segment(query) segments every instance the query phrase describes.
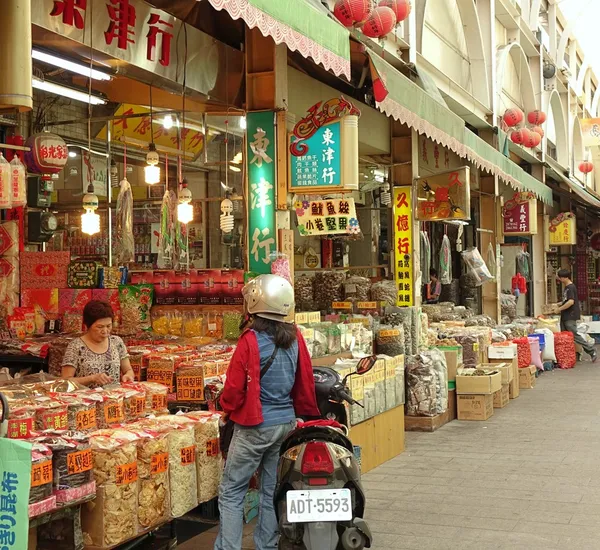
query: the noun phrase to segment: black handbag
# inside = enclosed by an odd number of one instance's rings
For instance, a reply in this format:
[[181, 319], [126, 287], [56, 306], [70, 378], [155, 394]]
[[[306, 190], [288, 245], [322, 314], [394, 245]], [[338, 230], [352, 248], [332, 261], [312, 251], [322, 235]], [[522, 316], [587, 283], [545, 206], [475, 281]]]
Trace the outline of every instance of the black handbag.
[[[221, 452], [225, 455], [227, 454], [233, 437], [235, 423], [229, 418], [228, 419], [225, 424], [219, 426], [220, 446]], [[278, 352], [279, 348], [275, 346], [274, 350], [267, 362], [260, 372], [260, 380], [264, 377], [272, 365]]]

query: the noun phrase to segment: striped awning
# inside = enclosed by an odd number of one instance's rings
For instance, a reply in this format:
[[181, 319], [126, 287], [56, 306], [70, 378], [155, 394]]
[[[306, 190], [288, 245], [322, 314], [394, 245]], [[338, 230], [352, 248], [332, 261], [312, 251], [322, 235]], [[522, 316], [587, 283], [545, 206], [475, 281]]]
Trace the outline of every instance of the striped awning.
[[285, 43], [290, 50], [297, 51], [306, 58], [310, 58], [338, 76], [343, 75], [350, 81], [350, 44], [349, 31], [330, 16], [325, 8], [308, 0], [208, 0], [216, 10], [226, 10], [233, 19], [241, 19], [251, 28], [258, 28], [264, 36], [270, 36], [278, 44]]

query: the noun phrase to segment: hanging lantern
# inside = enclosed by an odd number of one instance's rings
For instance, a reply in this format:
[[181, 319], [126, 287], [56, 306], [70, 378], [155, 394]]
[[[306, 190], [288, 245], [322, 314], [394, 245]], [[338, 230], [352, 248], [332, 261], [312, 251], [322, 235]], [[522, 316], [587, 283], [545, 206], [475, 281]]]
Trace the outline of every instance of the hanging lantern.
[[373, 93], [375, 101], [382, 102], [386, 98], [389, 93], [384, 84], [381, 78], [376, 78], [373, 82]]
[[180, 223], [187, 224], [193, 220], [193, 207], [191, 203], [192, 197], [191, 191], [188, 189], [188, 185], [187, 180], [184, 179], [182, 182], [180, 191], [179, 192], [179, 203], [177, 209], [177, 218]]
[[529, 112], [527, 116], [528, 122], [533, 125], [538, 126], [542, 124], [546, 121], [547, 117], [545, 112], [538, 110], [534, 110], [536, 111]]
[[83, 198], [83, 207], [85, 212], [81, 217], [81, 231], [88, 235], [94, 235], [100, 231], [100, 218], [96, 211], [98, 207], [98, 198], [94, 193], [94, 189], [93, 184], [90, 184], [87, 189], [87, 193]]
[[366, 20], [374, 9], [374, 0], [337, 0], [334, 7], [334, 16], [346, 27], [351, 27], [356, 24], [360, 24]]
[[527, 136], [527, 132], [529, 132], [529, 130], [525, 128], [521, 129], [515, 130], [510, 134], [510, 138], [513, 143], [521, 145], [524, 141], [525, 137]]
[[383, 6], [375, 8], [364, 23], [361, 29], [364, 35], [371, 38], [379, 38], [386, 35], [392, 31], [396, 23], [396, 17], [394, 12], [391, 8]]
[[533, 149], [537, 147], [541, 142], [541, 136], [535, 132], [527, 129], [522, 129], [527, 131], [523, 143], [525, 147]]
[[589, 161], [584, 161], [579, 164], [579, 171], [585, 174], [591, 173], [593, 171], [594, 167], [593, 163]]
[[152, 142], [149, 146], [149, 150], [146, 157], [147, 165], [144, 169], [145, 177], [145, 183], [152, 185], [160, 182], [160, 169], [158, 165], [159, 161], [159, 156], [156, 150], [156, 145]]
[[544, 130], [539, 126], [533, 126], [531, 129], [532, 132], [539, 134], [541, 138], [543, 138], [545, 134], [544, 135]]
[[503, 116], [503, 120], [508, 127], [512, 127], [516, 126], [522, 122], [524, 117], [523, 113], [520, 109], [516, 108], [511, 108], [506, 110]]
[[29, 172], [37, 174], [52, 174], [60, 172], [66, 164], [68, 159], [68, 149], [66, 143], [60, 136], [47, 132], [31, 135], [27, 140], [25, 144], [30, 150], [25, 153], [25, 164]]
[[230, 199], [226, 198], [221, 203], [220, 207], [222, 212], [220, 216], [220, 226], [221, 230], [225, 233], [231, 233], [234, 228], [233, 203]]
[[412, 6], [410, 0], [382, 0], [378, 3], [380, 7], [387, 7], [391, 8], [394, 12], [396, 17], [396, 24], [398, 24], [406, 19], [409, 15], [411, 11]]

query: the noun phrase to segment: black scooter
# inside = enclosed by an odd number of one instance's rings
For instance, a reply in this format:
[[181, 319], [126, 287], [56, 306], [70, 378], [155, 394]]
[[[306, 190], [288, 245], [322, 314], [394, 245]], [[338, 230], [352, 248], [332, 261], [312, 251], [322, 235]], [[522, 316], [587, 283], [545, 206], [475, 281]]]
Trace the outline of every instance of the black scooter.
[[287, 437], [281, 447], [274, 503], [280, 531], [279, 550], [360, 550], [371, 547], [372, 535], [364, 519], [365, 496], [360, 479], [360, 470], [355, 458], [352, 443], [348, 437], [349, 419], [345, 403], [363, 406], [352, 398], [346, 383], [349, 376], [365, 374], [373, 368], [377, 357], [372, 356], [360, 360], [354, 373], [342, 379], [337, 371], [329, 368], [314, 367], [314, 373], [317, 402], [321, 415], [321, 420], [302, 423]]

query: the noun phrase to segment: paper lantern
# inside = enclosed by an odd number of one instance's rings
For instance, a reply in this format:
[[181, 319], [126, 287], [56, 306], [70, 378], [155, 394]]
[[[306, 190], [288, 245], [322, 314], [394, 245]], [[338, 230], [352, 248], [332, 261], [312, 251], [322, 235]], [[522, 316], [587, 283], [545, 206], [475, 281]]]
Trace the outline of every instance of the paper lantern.
[[373, 83], [373, 92], [375, 101], [381, 102], [388, 96], [388, 91], [385, 86], [383, 82], [379, 77]]
[[543, 138], [545, 134], [544, 135], [544, 130], [539, 126], [533, 126], [531, 129], [532, 132], [539, 134], [541, 138]]
[[536, 111], [529, 112], [527, 116], [529, 123], [533, 125], [538, 126], [542, 124], [546, 121], [547, 117], [545, 112], [538, 110], [534, 110]]
[[351, 27], [356, 24], [360, 24], [366, 20], [374, 9], [374, 0], [337, 0], [334, 6], [334, 16], [346, 27]]
[[30, 172], [38, 174], [51, 174], [60, 172], [66, 164], [68, 159], [68, 149], [66, 143], [60, 136], [46, 132], [35, 134], [28, 138], [25, 145], [31, 149], [25, 153], [25, 164]]
[[522, 129], [516, 130], [512, 132], [511, 133], [510, 138], [515, 144], [519, 144], [519, 145], [523, 144], [524, 140], [527, 135], [528, 129], [524, 128]]
[[594, 167], [593, 163], [589, 161], [584, 161], [579, 164], [579, 169], [582, 173], [587, 174], [593, 171]]
[[522, 122], [524, 117], [523, 113], [520, 109], [516, 108], [511, 108], [506, 110], [503, 116], [504, 121], [508, 127], [512, 127], [516, 126]]
[[396, 17], [394, 12], [391, 8], [383, 6], [375, 8], [364, 23], [361, 30], [365, 36], [372, 38], [377, 38], [385, 36], [392, 31], [396, 23]]
[[392, 9], [396, 17], [396, 24], [397, 24], [405, 20], [409, 15], [411, 11], [412, 6], [410, 0], [382, 0], [378, 3], [380, 7], [388, 7]]
[[541, 142], [541, 136], [537, 133], [527, 129], [522, 129], [527, 131], [523, 141], [523, 145], [528, 148], [532, 149], [537, 147]]

